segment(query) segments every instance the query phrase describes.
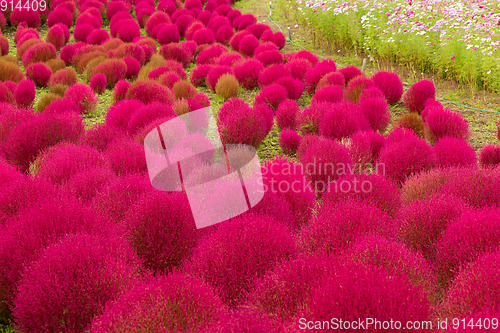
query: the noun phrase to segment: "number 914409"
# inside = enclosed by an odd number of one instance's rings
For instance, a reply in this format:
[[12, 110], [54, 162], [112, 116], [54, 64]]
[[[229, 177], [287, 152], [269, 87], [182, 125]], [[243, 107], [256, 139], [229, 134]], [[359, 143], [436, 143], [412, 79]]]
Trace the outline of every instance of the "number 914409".
[[26, 0], [23, 5], [23, 0], [0, 0], [0, 10], [3, 11], [8, 11], [6, 10], [14, 11], [14, 9], [32, 11], [45, 11], [47, 8], [47, 4], [45, 0]]

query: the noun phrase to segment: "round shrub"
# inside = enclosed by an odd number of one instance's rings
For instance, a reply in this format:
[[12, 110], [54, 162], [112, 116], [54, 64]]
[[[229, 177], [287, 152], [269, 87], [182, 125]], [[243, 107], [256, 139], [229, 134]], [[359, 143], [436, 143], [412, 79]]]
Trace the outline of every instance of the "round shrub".
[[192, 255], [189, 271], [201, 277], [219, 290], [222, 299], [229, 304], [236, 304], [246, 297], [245, 293], [252, 285], [254, 281], [281, 261], [294, 258], [297, 252], [293, 238], [286, 228], [270, 217], [246, 215], [246, 216], [238, 217], [220, 224], [216, 232], [206, 238], [202, 239]]
[[67, 89], [64, 94], [64, 97], [76, 103], [80, 109], [81, 113], [92, 113], [95, 109], [97, 105], [97, 98], [95, 94], [89, 86], [83, 83], [76, 83]]
[[120, 101], [125, 99], [127, 92], [131, 85], [129, 81], [123, 80], [119, 80], [116, 84], [113, 90], [113, 100], [116, 102]]
[[40, 44], [35, 44], [30, 47], [23, 53], [22, 58], [22, 62], [25, 67], [28, 67], [30, 64], [38, 62], [45, 62], [51, 59], [56, 58], [56, 49], [52, 44], [48, 43], [38, 43]]
[[144, 147], [132, 139], [124, 137], [113, 141], [109, 144], [105, 152], [111, 164], [111, 167], [116, 174], [123, 177], [123, 176], [131, 174], [147, 174], [147, 165], [145, 156]]
[[126, 57], [122, 59], [125, 63], [127, 67], [127, 71], [126, 72], [125, 77], [127, 80], [131, 80], [137, 76], [140, 70], [141, 66], [139, 62], [134, 58], [130, 57]]
[[211, 323], [215, 321], [226, 311], [226, 307], [211, 287], [199, 280], [190, 276], [178, 273], [173, 273], [166, 276], [158, 276], [145, 283], [137, 285], [115, 301], [108, 304], [102, 315], [98, 316], [92, 320], [92, 333], [121, 332], [161, 331], [168, 327], [177, 332], [198, 332]]
[[109, 108], [106, 117], [106, 124], [120, 129], [124, 131], [128, 130], [128, 124], [131, 118], [135, 111], [139, 110], [145, 104], [140, 101], [136, 100], [131, 100], [127, 99], [116, 103]]
[[353, 79], [358, 76], [362, 76], [363, 74], [363, 72], [361, 70], [354, 66], [348, 66], [343, 68], [342, 67], [339, 71], [344, 77], [346, 86], [352, 79]]
[[214, 64], [222, 53], [229, 51], [225, 47], [221, 45], [216, 44], [208, 47], [207, 47], [200, 52], [199, 53], [196, 59], [196, 61], [198, 65], [207, 64]]
[[259, 61], [255, 59], [251, 58], [249, 59], [245, 59], [240, 61], [235, 64], [233, 69], [235, 77], [236, 77], [243, 88], [250, 90], [257, 87], [259, 78], [261, 73], [264, 69], [264, 65]]
[[224, 45], [229, 45], [230, 41], [234, 35], [235, 34], [233, 28], [230, 26], [224, 25], [220, 27], [216, 30], [215, 37], [216, 42], [217, 42]]
[[[77, 332], [90, 323], [92, 317], [100, 314], [105, 304], [113, 299], [132, 286], [138, 279], [139, 264], [138, 260], [130, 247], [121, 238], [111, 235], [102, 236], [85, 234], [80, 234], [67, 237], [61, 242], [48, 247], [39, 260], [35, 262], [22, 278], [14, 304], [13, 316], [19, 329], [26, 331], [39, 331], [43, 327], [48, 332]], [[76, 284], [82, 288], [75, 288]]]
[[382, 98], [374, 97], [369, 98], [365, 98], [359, 101], [359, 106], [363, 115], [365, 116], [369, 123], [372, 130], [377, 131], [384, 133], [390, 121], [391, 117], [388, 106], [387, 102]]
[[159, 84], [154, 81], [148, 80], [137, 80], [130, 85], [125, 96], [126, 99], [136, 99], [146, 104], [157, 102], [162, 103], [168, 104], [172, 104], [175, 100], [175, 96], [170, 89]]
[[36, 87], [35, 83], [31, 80], [22, 80], [17, 86], [15, 90], [14, 95], [16, 103], [19, 107], [26, 108], [32, 108], [33, 104], [36, 94]]
[[32, 11], [15, 8], [14, 9], [10, 14], [10, 22], [12, 26], [17, 27], [20, 23], [25, 22], [26, 22], [27, 26], [31, 28], [39, 28], [41, 22], [40, 15], [38, 11]]
[[63, 187], [69, 194], [86, 204], [90, 202], [97, 194], [100, 190], [117, 178], [114, 172], [110, 168], [93, 167], [74, 174], [68, 180]]
[[312, 97], [311, 103], [312, 102], [326, 102], [337, 103], [343, 100], [343, 92], [341, 87], [336, 85], [330, 85], [332, 86], [327, 86], [320, 89], [316, 91]]
[[72, 68], [66, 68], [61, 70], [60, 70], [53, 74], [50, 78], [49, 83], [48, 83], [50, 87], [54, 86], [58, 84], [62, 84], [66, 86], [70, 86], [75, 84], [78, 80], [77, 75], [74, 69]]
[[296, 101], [290, 100], [282, 101], [276, 111], [276, 122], [279, 129], [284, 129], [286, 128], [291, 129], [295, 129], [297, 124], [297, 115], [300, 111], [299, 105]]
[[215, 41], [215, 37], [213, 32], [209, 29], [205, 28], [201, 28], [194, 33], [191, 39], [199, 45], [206, 44], [213, 44]]
[[[154, 120], [168, 116], [176, 116], [171, 106], [161, 103], [156, 102], [154, 103], [147, 104], [133, 111], [130, 116], [127, 127], [128, 133], [131, 136], [135, 135], [142, 128]], [[122, 110], [129, 112], [131, 111], [128, 109], [129, 105], [126, 105], [126, 108], [122, 107]], [[138, 104], [132, 101], [132, 105], [137, 105]]]
[[351, 143], [349, 147], [353, 161], [362, 167], [366, 168], [371, 166], [371, 165], [375, 164], [375, 174], [378, 170], [378, 166], [375, 162], [378, 158], [380, 151], [385, 145], [385, 137], [378, 132], [368, 131], [359, 131], [351, 136]]
[[403, 93], [403, 84], [400, 78], [395, 72], [389, 72], [379, 71], [371, 78], [377, 88], [378, 88], [384, 93], [386, 100], [389, 104], [394, 104], [400, 101]]
[[63, 99], [56, 100], [46, 107], [44, 111], [45, 114], [61, 114], [71, 112], [78, 114], [80, 114], [80, 109], [76, 103], [71, 100], [65, 98], [61, 98]]
[[188, 98], [193, 98], [197, 93], [197, 92], [196, 88], [187, 81], [183, 80], [178, 80], [180, 81], [175, 82], [172, 88], [172, 90], [174, 93], [177, 99]]
[[340, 103], [331, 104], [329, 109], [321, 119], [321, 122], [319, 126], [319, 134], [327, 138], [338, 140], [352, 136], [355, 133], [362, 130], [366, 131], [370, 129], [369, 124], [360, 107], [349, 101], [345, 101]]
[[233, 73], [232, 69], [228, 66], [214, 66], [208, 73], [206, 79], [206, 85], [210, 90], [215, 91], [215, 88], [218, 81], [221, 76], [225, 74], [231, 74]]
[[417, 113], [411, 112], [400, 115], [396, 120], [395, 128], [398, 129], [402, 128], [411, 130], [421, 138], [424, 136], [424, 124], [422, 120], [422, 116]]
[[366, 89], [374, 86], [374, 81], [363, 75], [359, 75], [354, 78], [348, 82], [344, 92], [345, 98], [357, 103], [359, 102], [361, 93]]
[[161, 45], [165, 45], [171, 43], [176, 43], [180, 41], [180, 35], [178, 27], [174, 24], [166, 24], [159, 30], [156, 36], [158, 41]]
[[437, 160], [437, 165], [444, 168], [449, 167], [466, 167], [470, 166], [472, 167], [477, 165], [477, 155], [475, 150], [464, 140], [450, 137], [443, 137], [436, 142], [434, 146], [434, 150]]
[[318, 90], [325, 87], [335, 85], [340, 87], [343, 88], [345, 87], [345, 80], [343, 75], [339, 72], [330, 72], [321, 78], [316, 87], [316, 90]]
[[238, 50], [242, 55], [250, 57], [253, 56], [255, 50], [259, 45], [259, 41], [255, 36], [251, 35], [246, 35], [248, 36], [243, 37], [240, 42], [239, 45]]
[[86, 41], [87, 43], [95, 45], [101, 45], [108, 41], [110, 38], [108, 31], [104, 29], [95, 29], [87, 36]]
[[107, 86], [114, 87], [117, 82], [124, 79], [127, 73], [127, 66], [124, 60], [118, 59], [110, 59], [104, 61], [100, 63], [92, 69], [92, 73], [91, 77], [94, 77], [96, 75], [103, 74], [106, 78]]
[[[496, 146], [492, 144], [487, 144], [481, 149], [479, 157], [479, 162], [482, 168], [494, 168], [500, 165], [500, 146]], [[443, 138], [439, 141], [444, 140]]]
[[96, 74], [98, 75], [94, 75], [90, 81], [90, 87], [96, 94], [100, 94], [104, 93], [106, 89], [107, 81], [106, 76], [103, 74]]
[[404, 128], [400, 128], [392, 130], [386, 138], [386, 143], [388, 144], [392, 144], [397, 143], [408, 140], [417, 139], [418, 139], [418, 137], [414, 131], [410, 129]]
[[424, 103], [429, 99], [435, 99], [435, 87], [432, 81], [426, 80], [421, 80], [411, 86], [404, 96], [403, 99], [404, 104], [407, 109], [412, 112], [417, 112], [419, 115], [424, 109]]
[[363, 90], [359, 96], [359, 99], [360, 101], [366, 98], [380, 98], [385, 100], [385, 96], [383, 92], [378, 88], [375, 86], [371, 87], [370, 87]]
[[468, 140], [471, 134], [468, 122], [464, 119], [460, 113], [447, 109], [442, 109], [435, 108], [426, 115], [424, 133], [427, 140], [432, 143], [437, 140], [444, 137], [452, 137], [465, 140]]
[[312, 68], [313, 66], [310, 62], [305, 59], [299, 58], [294, 57], [293, 59], [285, 64], [285, 68], [290, 72], [293, 78], [297, 79], [302, 80], [305, 78], [306, 72]]
[[444, 230], [442, 238], [436, 244], [436, 254], [435, 261], [436, 269], [439, 275], [441, 283], [446, 286], [451, 282], [453, 278], [459, 271], [460, 267], [474, 260], [479, 256], [485, 253], [495, 251], [498, 247], [500, 236], [500, 209], [496, 208], [485, 208], [483, 209], [466, 212], [458, 219], [452, 223]]
[[30, 79], [30, 80], [34, 81], [37, 86], [42, 87], [46, 87], [52, 74], [52, 72], [50, 68], [46, 65], [44, 63], [38, 62], [39, 63], [34, 63], [28, 66], [26, 70], [26, 74]]
[[235, 97], [238, 93], [239, 85], [238, 81], [233, 75], [229, 74], [223, 74], [219, 78], [215, 87], [215, 91], [217, 96], [221, 97], [225, 100]]
[[283, 331], [282, 326], [274, 321], [265, 313], [256, 309], [246, 308], [242, 308], [220, 317], [219, 321], [209, 326], [203, 333], [214, 332], [240, 332], [242, 333], [259, 332], [278, 333]]
[[255, 96], [254, 105], [263, 104], [267, 104], [275, 110], [279, 107], [280, 103], [284, 101], [288, 98], [288, 93], [285, 88], [278, 84], [271, 84], [261, 89], [259, 93]]
[[47, 21], [47, 25], [50, 27], [58, 23], [61, 23], [65, 25], [70, 29], [73, 24], [73, 16], [71, 12], [65, 8], [59, 6], [51, 12], [48, 17]]
[[434, 261], [436, 254], [436, 244], [441, 238], [447, 227], [466, 212], [474, 209], [462, 200], [450, 196], [437, 194], [428, 199], [418, 200], [403, 206], [398, 213], [398, 227], [397, 236], [405, 245], [414, 250], [422, 253], [425, 258], [429, 260]]
[[60, 50], [65, 44], [66, 43], [65, 36], [64, 32], [60, 25], [56, 25], [52, 27], [51, 27], [47, 33], [46, 37], [46, 41], [54, 46], [56, 50]]
[[188, 258], [192, 249], [197, 245], [197, 231], [186, 194], [179, 192], [167, 192], [155, 191], [139, 201], [130, 209], [124, 221], [127, 231], [127, 236], [137, 253], [143, 260], [143, 265], [148, 269], [160, 272], [178, 267], [184, 259]]
[[301, 229], [298, 244], [300, 251], [304, 253], [329, 254], [337, 254], [341, 251], [349, 247], [359, 238], [367, 235], [376, 234], [386, 235], [392, 233], [393, 221], [387, 214], [373, 205], [357, 201], [343, 201], [336, 204], [332, 203], [327, 203], [323, 204], [317, 214], [310, 222], [308, 226]]
[[280, 146], [284, 153], [288, 155], [293, 154], [295, 154], [300, 144], [301, 138], [301, 137], [295, 130], [291, 129], [285, 129], [280, 132], [279, 138], [279, 142]]
[[436, 158], [432, 148], [426, 141], [419, 139], [411, 139], [385, 146], [380, 153], [379, 162], [384, 166], [387, 175], [401, 185], [409, 176], [431, 169], [436, 164]]
[[73, 33], [73, 37], [74, 37], [76, 41], [80, 41], [85, 42], [93, 30], [97, 29], [92, 25], [88, 23], [82, 23], [80, 24], [76, 24]]
[[269, 85], [273, 84], [276, 80], [282, 77], [290, 77], [292, 76], [290, 71], [286, 69], [284, 65], [271, 65], [262, 70], [261, 74], [259, 75], [258, 82], [259, 86], [262, 88]]
[[297, 129], [304, 135], [309, 134], [318, 133], [321, 122], [321, 120], [325, 113], [329, 111], [333, 103], [323, 102], [317, 102], [310, 105], [297, 114]]

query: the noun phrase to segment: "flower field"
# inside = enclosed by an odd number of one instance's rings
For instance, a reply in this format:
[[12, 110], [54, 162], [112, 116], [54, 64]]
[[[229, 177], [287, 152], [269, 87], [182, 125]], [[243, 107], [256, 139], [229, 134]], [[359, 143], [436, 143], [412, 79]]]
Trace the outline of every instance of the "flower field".
[[284, 13], [291, 13], [292, 18], [304, 25], [310, 31], [314, 31], [322, 38], [341, 46], [362, 51], [370, 55], [407, 64], [411, 64], [423, 71], [428, 71], [445, 78], [453, 79], [461, 83], [479, 88], [485, 88], [498, 93], [500, 89], [500, 72], [498, 62], [500, 58], [499, 42], [500, 31], [499, 27], [500, 21], [499, 2], [495, 0], [471, 1], [423, 0], [419, 1], [405, 0], [378, 1], [308, 0], [277, 0]]
[[[194, 333], [293, 332], [402, 331], [461, 332], [498, 331], [500, 311], [500, 135], [500, 120], [496, 138], [477, 151], [470, 145], [471, 129], [462, 114], [437, 102], [434, 82], [419, 80], [406, 91], [397, 73], [381, 71], [369, 76], [354, 66], [339, 68], [332, 59], [321, 59], [311, 51], [288, 52], [286, 37], [226, 0], [164, 0], [156, 1], [53, 0], [42, 5], [31, 0], [24, 6], [1, 2], [0, 71], [0, 332], [44, 333], [179, 332]], [[214, 181], [241, 167], [215, 154], [213, 142], [195, 125], [194, 112], [211, 106], [222, 144], [255, 147], [260, 157], [262, 200], [250, 206], [250, 186], [241, 179], [249, 210], [222, 222], [198, 230], [186, 186]], [[182, 191], [161, 191], [153, 187], [146, 145], [152, 133], [159, 135], [156, 149], [196, 157], [193, 167], [181, 170]], [[395, 118], [390, 111], [395, 105], [405, 111]], [[175, 130], [164, 130], [166, 122], [176, 123]], [[197, 120], [209, 127], [209, 116]]]

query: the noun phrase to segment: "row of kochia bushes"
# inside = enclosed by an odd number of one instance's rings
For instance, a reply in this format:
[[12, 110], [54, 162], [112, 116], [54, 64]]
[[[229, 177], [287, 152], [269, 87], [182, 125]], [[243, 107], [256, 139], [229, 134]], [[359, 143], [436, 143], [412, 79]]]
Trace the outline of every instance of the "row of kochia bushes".
[[[322, 321], [334, 317], [350, 320], [367, 317], [385, 320], [411, 321], [467, 317], [467, 321], [498, 316], [498, 294], [500, 222], [500, 145], [488, 144], [478, 155], [468, 142], [471, 133], [464, 117], [436, 102], [433, 82], [419, 81], [404, 94], [401, 80], [396, 73], [380, 72], [369, 78], [354, 66], [338, 70], [333, 60], [322, 60], [308, 51], [283, 54], [284, 36], [222, 2], [189, 0], [184, 3], [164, 2], [161, 11], [148, 12], [156, 5], [144, 2], [134, 4], [137, 20], [128, 15], [132, 4], [107, 5], [107, 11], [81, 10], [79, 15], [107, 16], [111, 26], [125, 21], [115, 36], [97, 42], [91, 38], [60, 47], [40, 39], [36, 30], [21, 22], [16, 33], [17, 57], [7, 56], [0, 60], [0, 94], [0, 310], [20, 332], [299, 332], [299, 318]], [[245, 214], [212, 227], [197, 231], [186, 194], [153, 190], [148, 176], [143, 144], [145, 135], [166, 121], [211, 104], [208, 96], [195, 88], [205, 86], [227, 100], [217, 112], [218, 127], [224, 144], [243, 143], [259, 148], [271, 129], [277, 130], [284, 154], [263, 162], [263, 181], [268, 189], [260, 203]], [[210, 142], [187, 124], [164, 138], [164, 144], [200, 152], [212, 147]], [[94, 113], [98, 94], [112, 87], [114, 103], [107, 111], [105, 123], [85, 129], [82, 115]], [[391, 118], [388, 105], [402, 100], [407, 110], [388, 131]], [[215, 170], [200, 167], [182, 175], [199, 181], [213, 179]], [[343, 166], [354, 174], [309, 172], [304, 166], [310, 164], [323, 171], [327, 165]], [[149, 37], [118, 37], [129, 26], [144, 25]], [[251, 105], [237, 97], [242, 89], [260, 89]], [[370, 192], [349, 187], [321, 186], [328, 184], [370, 183]], [[37, 86], [48, 86], [51, 92], [41, 98], [33, 110]], [[383, 173], [372, 173], [372, 168], [357, 169], [358, 165], [383, 165]], [[300, 108], [297, 99], [310, 94], [311, 104]], [[77, 82], [80, 73], [89, 84]]]

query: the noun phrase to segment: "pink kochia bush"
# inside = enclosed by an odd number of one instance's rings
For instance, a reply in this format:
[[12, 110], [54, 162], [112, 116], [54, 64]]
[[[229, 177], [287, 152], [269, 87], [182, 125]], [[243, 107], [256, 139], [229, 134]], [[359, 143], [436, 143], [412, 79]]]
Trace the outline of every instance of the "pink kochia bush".
[[175, 100], [175, 96], [173, 92], [168, 88], [161, 85], [154, 81], [150, 80], [137, 80], [130, 85], [125, 96], [126, 99], [136, 99], [146, 104], [157, 102], [169, 104], [173, 104]]
[[93, 76], [89, 84], [92, 90], [97, 94], [101, 94], [105, 92], [107, 84], [107, 80], [105, 75], [103, 74], [99, 74]]
[[46, 87], [52, 74], [52, 70], [46, 65], [44, 63], [38, 62], [39, 63], [34, 63], [29, 66], [26, 70], [26, 73], [29, 78], [34, 81], [36, 85], [40, 87]]
[[[495, 312], [486, 309], [497, 309], [500, 305], [500, 299], [498, 295], [498, 291], [500, 287], [498, 276], [500, 273], [500, 254], [498, 250], [483, 255], [468, 265], [464, 266], [454, 281], [448, 292], [441, 308], [442, 317], [453, 318], [462, 318], [468, 315], [475, 315], [481, 312], [485, 315], [490, 312], [490, 316], [485, 316], [482, 318], [496, 318]], [[466, 319], [466, 323], [470, 323], [470, 319]]]
[[96, 167], [91, 167], [72, 175], [64, 185], [64, 189], [70, 194], [82, 202], [87, 203], [91, 201], [96, 196], [99, 191], [117, 178], [114, 172], [110, 168]]
[[282, 86], [278, 84], [271, 84], [261, 89], [259, 93], [255, 96], [254, 105], [263, 104], [267, 104], [275, 110], [279, 107], [280, 103], [288, 98], [288, 93], [286, 89]]
[[276, 111], [276, 121], [278, 128], [283, 129], [287, 128], [292, 129], [296, 129], [296, 119], [297, 115], [300, 111], [299, 105], [296, 101], [290, 100], [284, 100], [279, 106]]
[[200, 241], [191, 258], [189, 270], [192, 274], [198, 275], [218, 289], [223, 300], [228, 304], [237, 304], [246, 297], [246, 293], [251, 287], [254, 281], [281, 261], [294, 258], [297, 253], [294, 240], [285, 227], [277, 222], [272, 217], [247, 215], [220, 224], [216, 232]]
[[[368, 98], [364, 98], [360, 100], [359, 105], [361, 111], [368, 121], [372, 130], [384, 133], [390, 121], [391, 117], [387, 103], [384, 99], [376, 97], [370, 97]], [[370, 89], [370, 88], [363, 90], [366, 91]], [[363, 95], [363, 92], [360, 94]]]
[[13, 316], [19, 329], [25, 332], [83, 332], [85, 327], [90, 324], [93, 317], [102, 313], [104, 305], [134, 285], [138, 279], [139, 261], [130, 247], [124, 240], [110, 232], [106, 235], [77, 234], [69, 236], [60, 242], [48, 247], [39, 259], [26, 271], [19, 285], [17, 295], [14, 302]]
[[283, 332], [282, 325], [279, 324], [272, 320], [268, 314], [262, 311], [256, 309], [242, 308], [241, 309], [235, 310], [221, 317], [218, 322], [208, 327], [203, 333], [212, 333], [235, 332], [247, 333], [256, 332], [279, 333]]
[[[438, 165], [443, 168], [450, 167], [466, 167], [470, 166], [472, 167], [477, 166], [477, 155], [475, 150], [465, 140], [451, 137], [443, 137], [436, 142], [434, 146], [434, 151], [436, 155]], [[499, 158], [498, 163], [500, 163], [500, 149], [499, 152]]]
[[127, 292], [115, 301], [108, 304], [103, 314], [92, 320], [92, 333], [131, 332], [139, 332], [144, 331], [159, 332], [164, 331], [167, 327], [171, 330], [177, 332], [199, 332], [205, 327], [218, 319], [220, 315], [227, 311], [226, 307], [214, 291], [212, 287], [193, 277], [179, 273], [173, 273], [166, 276], [160, 276], [153, 278], [148, 283], [142, 283]]
[[106, 117], [106, 123], [111, 126], [122, 130], [127, 131], [129, 122], [132, 115], [139, 109], [145, 105], [140, 100], [131, 99], [120, 101], [112, 105], [108, 110]]
[[285, 129], [280, 132], [279, 139], [280, 146], [285, 154], [289, 155], [292, 154], [296, 153], [297, 150], [299, 145], [300, 145], [301, 137], [295, 130], [289, 129]]
[[500, 209], [496, 208], [485, 208], [480, 210], [472, 211], [464, 213], [459, 219], [449, 225], [444, 232], [442, 237], [436, 245], [436, 254], [435, 265], [440, 278], [440, 282], [446, 287], [458, 272], [460, 267], [474, 260], [479, 256], [485, 253], [491, 252], [496, 250], [500, 241]]
[[468, 122], [464, 119], [460, 113], [447, 109], [433, 108], [427, 115], [425, 119], [424, 135], [427, 140], [432, 143], [437, 140], [446, 136], [464, 140], [468, 140], [471, 134]]
[[[297, 128], [303, 135], [308, 134], [317, 134], [321, 126], [325, 127], [325, 131], [329, 125], [335, 124], [335, 120], [333, 119], [330, 124], [326, 125], [322, 125], [321, 121], [323, 117], [331, 108], [333, 104], [326, 102], [317, 102], [311, 104], [307, 107], [297, 114]], [[339, 106], [340, 110], [344, 107]]]
[[136, 203], [128, 212], [124, 222], [127, 229], [127, 235], [137, 253], [143, 260], [145, 268], [155, 271], [172, 270], [188, 257], [191, 251], [197, 244], [197, 231], [186, 194], [181, 192], [167, 192], [155, 191]]
[[360, 237], [371, 234], [391, 235], [394, 223], [392, 218], [386, 213], [373, 205], [353, 200], [351, 201], [344, 201], [337, 204], [331, 202], [323, 204], [318, 213], [309, 224], [308, 226], [301, 229], [299, 243], [299, 248], [302, 253], [333, 254], [337, 254], [344, 249], [348, 248]]
[[89, 86], [83, 83], [77, 83], [67, 89], [64, 94], [64, 97], [69, 99], [76, 103], [80, 109], [80, 113], [92, 113], [95, 109], [97, 105], [97, 98], [95, 94]]
[[348, 82], [344, 92], [345, 98], [353, 102], [359, 102], [362, 93], [364, 89], [370, 88], [375, 86], [373, 80], [363, 75], [359, 75], [354, 78]]
[[[369, 166], [369, 163], [376, 164], [374, 163], [378, 158], [379, 154], [381, 150], [385, 144], [385, 137], [381, 134], [377, 132], [369, 131], [359, 131], [351, 136], [351, 143], [349, 148], [353, 161], [362, 167]], [[379, 166], [375, 165], [376, 169]]]
[[261, 73], [264, 69], [264, 65], [259, 61], [250, 57], [249, 59], [245, 59], [237, 62], [234, 66], [233, 71], [234, 69], [234, 74], [240, 84], [246, 89], [252, 89], [257, 87], [259, 78]]
[[123, 176], [136, 173], [143, 174], [147, 173], [147, 165], [145, 157], [144, 147], [132, 139], [125, 137], [124, 138], [113, 140], [108, 146], [105, 153], [111, 163], [111, 167], [116, 174], [120, 176]]
[[16, 104], [20, 107], [25, 108], [30, 108], [33, 104], [36, 94], [36, 87], [35, 83], [31, 80], [22, 80], [17, 86], [15, 90], [14, 95], [16, 100]]
[[404, 96], [403, 101], [405, 106], [409, 111], [414, 112], [421, 114], [424, 109], [425, 102], [429, 99], [435, 99], [435, 87], [433, 82], [428, 80], [422, 80], [412, 85], [409, 89]]
[[480, 153], [479, 160], [481, 167], [486, 168], [494, 168], [500, 165], [500, 145], [487, 144], [481, 149]]
[[[425, 321], [433, 319], [433, 315], [429, 301], [421, 287], [412, 285], [408, 278], [402, 274], [394, 275], [389, 274], [385, 269], [365, 264], [346, 264], [339, 267], [316, 288], [312, 290], [300, 315], [303, 318], [312, 318], [316, 321], [323, 322], [328, 321], [332, 318], [341, 318], [345, 322], [355, 322], [362, 318], [376, 318], [380, 322], [389, 322], [395, 318], [402, 322], [415, 321]], [[329, 332], [333, 332], [330, 326]]]
[[327, 86], [320, 89], [319, 90], [317, 89], [312, 98], [311, 102], [327, 102], [336, 103], [340, 102], [343, 98], [343, 92], [341, 87], [336, 85], [330, 85], [332, 86]]
[[340, 140], [343, 138], [347, 138], [359, 131], [365, 131], [370, 130], [370, 126], [360, 107], [357, 105], [349, 101], [344, 101], [340, 103], [331, 104], [328, 110], [321, 119], [321, 122], [319, 128], [319, 134], [327, 138], [336, 140]]
[[403, 92], [403, 84], [400, 78], [396, 73], [380, 71], [375, 74], [372, 78], [372, 80], [377, 88], [379, 88], [384, 94], [386, 99], [389, 104], [393, 104], [397, 103], [401, 99]]

